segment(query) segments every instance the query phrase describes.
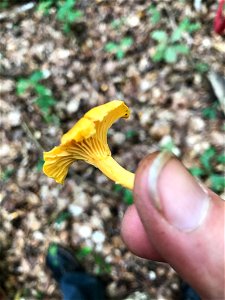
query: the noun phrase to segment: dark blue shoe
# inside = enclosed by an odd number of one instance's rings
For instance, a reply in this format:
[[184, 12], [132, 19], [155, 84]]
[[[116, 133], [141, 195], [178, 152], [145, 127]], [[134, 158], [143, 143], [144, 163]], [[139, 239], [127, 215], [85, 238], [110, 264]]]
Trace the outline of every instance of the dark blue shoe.
[[104, 300], [105, 289], [101, 281], [96, 277], [92, 276], [85, 272], [81, 266], [72, 253], [67, 249], [60, 245], [56, 244], [51, 244], [49, 247], [46, 258], [46, 265], [52, 272], [54, 278], [58, 283], [63, 296], [63, 300]]
[[182, 300], [201, 300], [199, 296], [195, 290], [185, 282], [182, 282], [181, 285], [182, 296]]
[[83, 269], [72, 253], [67, 249], [60, 245], [53, 243], [49, 246], [46, 258], [46, 266], [50, 269], [55, 280], [59, 282], [64, 275], [69, 272], [80, 272], [84, 271]]

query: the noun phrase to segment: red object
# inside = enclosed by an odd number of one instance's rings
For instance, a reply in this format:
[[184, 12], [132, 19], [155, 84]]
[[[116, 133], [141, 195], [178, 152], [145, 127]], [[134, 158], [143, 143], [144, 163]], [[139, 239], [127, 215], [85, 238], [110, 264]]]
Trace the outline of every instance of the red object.
[[223, 35], [223, 34], [225, 30], [225, 16], [223, 14], [223, 8], [225, 4], [225, 0], [221, 0], [219, 3], [219, 4], [216, 16], [214, 20], [214, 31], [219, 34], [222, 35]]

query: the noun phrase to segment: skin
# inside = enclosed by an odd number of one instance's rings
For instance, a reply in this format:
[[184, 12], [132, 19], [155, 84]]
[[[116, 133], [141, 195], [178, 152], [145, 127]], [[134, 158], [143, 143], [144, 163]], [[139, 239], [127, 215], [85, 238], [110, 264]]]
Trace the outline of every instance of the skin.
[[[186, 281], [195, 289], [202, 299], [221, 299], [225, 299], [225, 288], [224, 275], [225, 261], [224, 230], [225, 220], [224, 222], [225, 202], [220, 197], [211, 191], [209, 191], [210, 201], [210, 205], [205, 218], [197, 228], [190, 232], [183, 232], [172, 226], [154, 206], [151, 201], [147, 186], [147, 177], [149, 168], [157, 154], [156, 153], [149, 156], [143, 160], [137, 170], [135, 178], [134, 193], [135, 204], [129, 207], [124, 216], [121, 229], [122, 238], [129, 249], [136, 255], [147, 259], [169, 263], [180, 275]], [[171, 175], [179, 171], [179, 176], [185, 176], [176, 159], [171, 159], [167, 164], [160, 174], [160, 179], [158, 182], [159, 188], [162, 193], [173, 193], [180, 188], [174, 182], [174, 189], [168, 189], [168, 180], [171, 180]], [[183, 191], [178, 191], [177, 196]]]

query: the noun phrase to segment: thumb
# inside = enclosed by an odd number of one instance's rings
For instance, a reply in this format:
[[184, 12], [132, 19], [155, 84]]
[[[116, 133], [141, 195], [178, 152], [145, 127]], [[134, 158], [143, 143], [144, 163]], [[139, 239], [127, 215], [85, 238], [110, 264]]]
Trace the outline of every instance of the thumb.
[[[154, 249], [154, 253], [163, 260], [167, 262], [205, 299], [223, 299], [224, 293], [224, 202], [216, 195], [202, 186], [195, 180], [178, 160], [166, 152], [162, 152], [156, 156], [155, 154], [148, 157], [141, 163], [136, 173], [134, 190], [135, 206], [134, 213], [140, 218], [140, 222], [145, 233], [144, 234], [148, 240], [149, 248]], [[125, 224], [123, 224], [123, 238], [126, 242], [127, 223], [132, 222], [132, 214], [128, 217], [124, 216]], [[132, 238], [134, 243], [137, 239], [134, 235]], [[129, 235], [129, 245], [132, 244]], [[142, 253], [138, 249], [137, 253]]]

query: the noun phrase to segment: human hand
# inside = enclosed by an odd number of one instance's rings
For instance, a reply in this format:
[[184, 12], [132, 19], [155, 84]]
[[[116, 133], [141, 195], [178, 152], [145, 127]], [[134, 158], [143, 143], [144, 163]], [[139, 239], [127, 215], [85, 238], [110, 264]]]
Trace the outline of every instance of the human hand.
[[169, 263], [180, 275], [185, 280], [194, 288], [203, 299], [222, 300], [225, 296], [225, 287], [224, 276], [225, 272], [224, 241], [225, 220], [224, 216], [225, 208], [225, 202], [217, 195], [199, 184], [189, 173], [177, 159], [169, 156], [166, 152], [151, 154], [143, 160], [137, 170], [135, 178], [134, 193], [135, 203], [127, 209], [123, 220], [121, 232], [124, 241], [128, 247], [134, 254], [147, 259], [165, 262]]

